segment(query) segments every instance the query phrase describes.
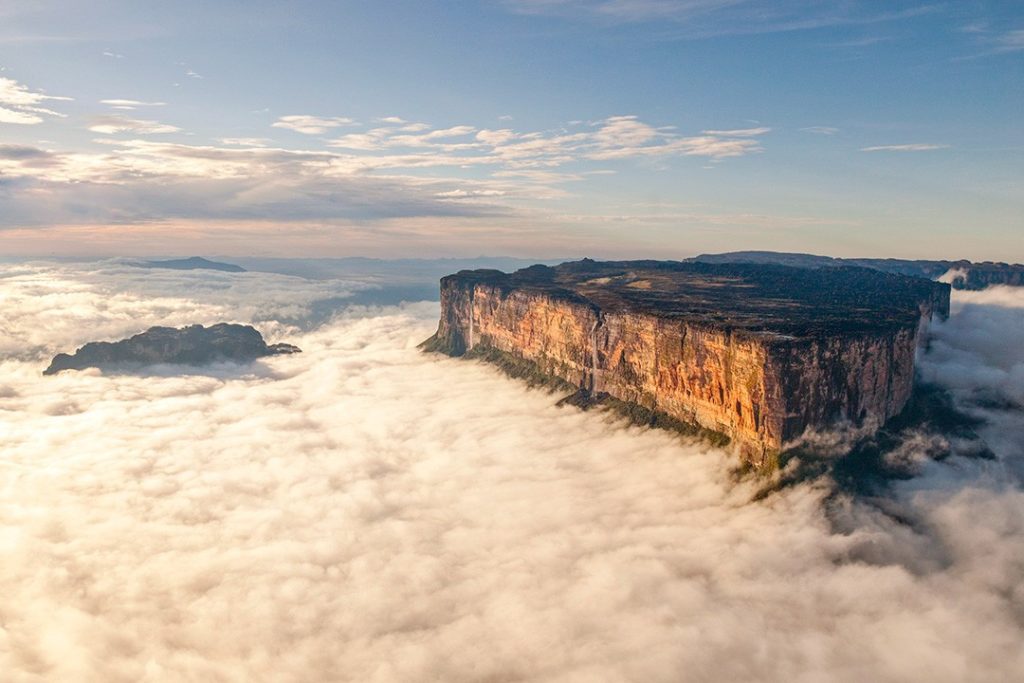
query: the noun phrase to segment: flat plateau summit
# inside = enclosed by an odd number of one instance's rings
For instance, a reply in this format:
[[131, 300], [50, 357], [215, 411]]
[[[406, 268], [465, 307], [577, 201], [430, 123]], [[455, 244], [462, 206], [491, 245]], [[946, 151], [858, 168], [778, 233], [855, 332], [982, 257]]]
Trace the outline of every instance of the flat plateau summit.
[[529, 367], [533, 373], [728, 437], [748, 460], [759, 465], [769, 465], [783, 447], [809, 429], [825, 428], [838, 422], [879, 426], [902, 410], [913, 388], [915, 352], [933, 315], [948, 316], [950, 285], [859, 267], [808, 269], [771, 264], [650, 261], [598, 262], [586, 259], [552, 267], [537, 265], [508, 274], [492, 270], [462, 271], [441, 279], [441, 317], [437, 333], [423, 344], [426, 349]]
[[115, 342], [91, 342], [81, 347], [73, 354], [58, 353], [43, 374], [52, 375], [67, 370], [79, 370], [92, 367], [104, 369], [131, 368], [135, 369], [154, 364], [171, 364], [197, 367], [219, 362], [247, 363], [262, 357], [301, 352], [298, 347], [283, 343], [268, 345], [256, 329], [247, 325], [220, 323], [207, 327], [196, 325], [178, 328], [156, 326], [129, 338]]

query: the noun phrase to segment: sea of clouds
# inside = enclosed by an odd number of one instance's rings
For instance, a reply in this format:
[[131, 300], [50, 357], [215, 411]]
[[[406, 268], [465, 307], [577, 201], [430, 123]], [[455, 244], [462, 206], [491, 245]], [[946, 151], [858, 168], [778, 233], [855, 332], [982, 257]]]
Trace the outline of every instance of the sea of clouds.
[[[146, 270], [110, 263], [0, 265], [0, 676], [5, 681], [674, 681], [764, 680], [797, 681], [1021, 680], [1024, 671], [1024, 289], [956, 292], [953, 316], [940, 325], [920, 365], [923, 378], [952, 390], [960, 408], [986, 420], [979, 430], [996, 459], [917, 457], [915, 475], [868, 499], [838, 492], [824, 478], [756, 496], [764, 482], [736, 477], [727, 453], [662, 432], [628, 427], [598, 413], [554, 406], [558, 397], [527, 388], [484, 365], [422, 354], [415, 347], [436, 327], [436, 301], [372, 308], [338, 304], [366, 284], [265, 274]], [[118, 339], [150, 326], [252, 321], [270, 340], [296, 343], [304, 353], [196, 371], [164, 366], [147, 376], [90, 371], [41, 376], [51, 356], [93, 340]]]

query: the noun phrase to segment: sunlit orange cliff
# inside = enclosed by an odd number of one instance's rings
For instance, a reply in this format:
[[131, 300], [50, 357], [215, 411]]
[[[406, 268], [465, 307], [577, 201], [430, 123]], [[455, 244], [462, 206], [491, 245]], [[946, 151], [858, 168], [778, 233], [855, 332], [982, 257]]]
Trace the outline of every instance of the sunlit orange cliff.
[[933, 316], [948, 316], [950, 288], [947, 284], [855, 267], [808, 269], [766, 264], [721, 264], [647, 261], [597, 262], [586, 259], [553, 267], [534, 266], [508, 274], [491, 270], [462, 271], [441, 279], [441, 316], [437, 333], [423, 347], [452, 355], [478, 357], [530, 371], [596, 397], [602, 396], [729, 438], [747, 460], [760, 466], [771, 462], [785, 445], [811, 429], [824, 429], [841, 422], [868, 427], [881, 425], [903, 409], [913, 388], [915, 353]]

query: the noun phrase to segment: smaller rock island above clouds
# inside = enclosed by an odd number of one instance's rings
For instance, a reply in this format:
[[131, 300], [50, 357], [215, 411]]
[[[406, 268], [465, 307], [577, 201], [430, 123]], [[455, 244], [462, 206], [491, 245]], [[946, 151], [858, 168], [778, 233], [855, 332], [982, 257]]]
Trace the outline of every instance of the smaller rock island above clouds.
[[157, 364], [174, 364], [192, 366], [200, 366], [218, 362], [246, 363], [262, 357], [301, 352], [298, 347], [283, 343], [268, 345], [257, 330], [247, 325], [220, 323], [208, 327], [193, 325], [181, 328], [153, 327], [144, 332], [118, 342], [91, 342], [80, 348], [73, 355], [58, 353], [43, 374], [52, 375], [65, 370], [79, 370], [92, 367], [111, 368], [136, 367]]

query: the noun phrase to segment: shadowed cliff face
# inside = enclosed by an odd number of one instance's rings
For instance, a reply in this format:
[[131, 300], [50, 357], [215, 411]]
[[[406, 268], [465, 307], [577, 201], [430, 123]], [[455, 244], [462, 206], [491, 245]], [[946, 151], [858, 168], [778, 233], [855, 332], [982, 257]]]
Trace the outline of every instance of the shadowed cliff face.
[[209, 327], [194, 325], [178, 329], [166, 327], [152, 327], [145, 332], [117, 342], [92, 342], [85, 345], [72, 355], [62, 353], [57, 355], [43, 374], [52, 375], [65, 370], [78, 370], [86, 368], [135, 367], [160, 363], [200, 366], [216, 362], [248, 362], [266, 356], [299, 352], [298, 348], [289, 344], [267, 345], [259, 332], [249, 325], [220, 323]]
[[437, 334], [424, 346], [456, 356], [485, 347], [534, 363], [539, 373], [560, 379], [593, 394], [603, 394], [730, 437], [749, 460], [766, 465], [783, 446], [811, 427], [818, 428], [840, 421], [867, 426], [880, 425], [904, 408], [913, 387], [914, 359], [923, 325], [935, 314], [948, 315], [949, 285], [857, 268], [810, 270], [771, 265], [652, 262], [596, 262], [585, 260], [554, 267], [536, 266], [508, 275], [495, 271], [464, 271], [441, 280], [442, 312]]

